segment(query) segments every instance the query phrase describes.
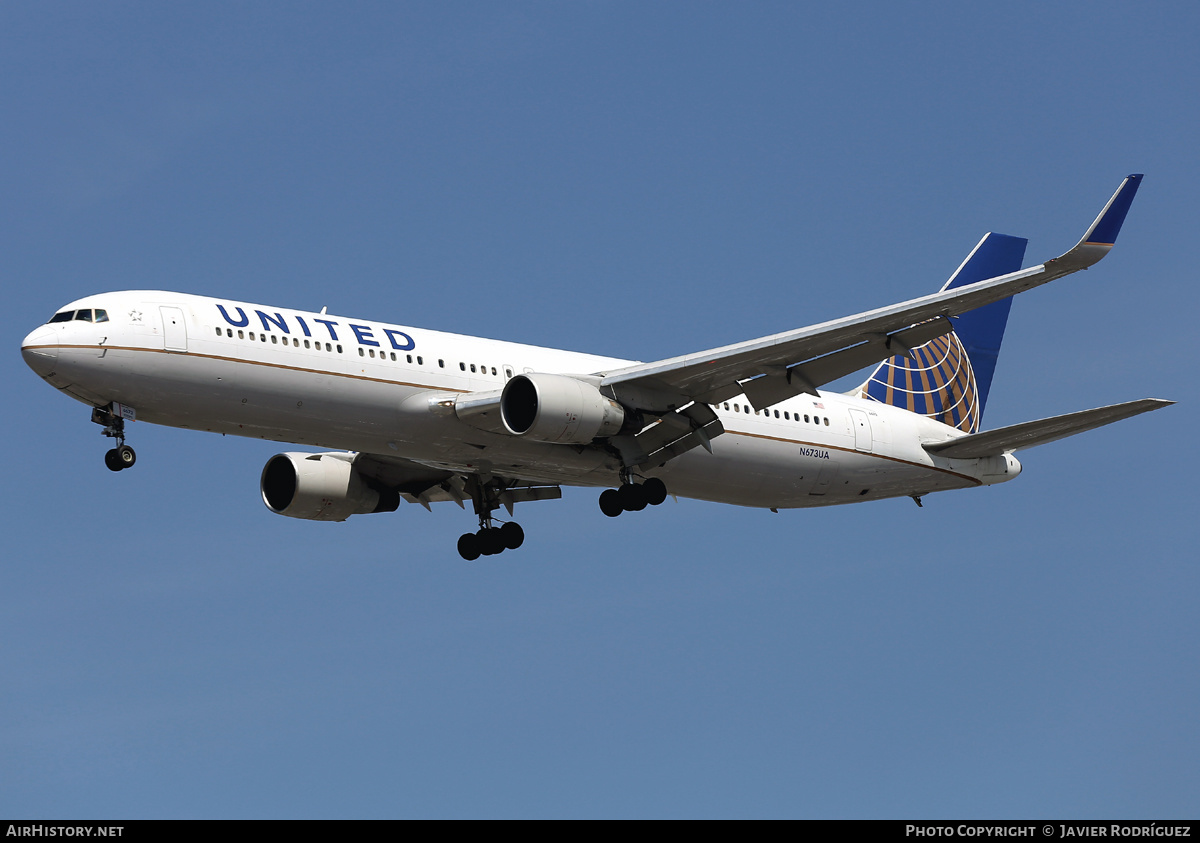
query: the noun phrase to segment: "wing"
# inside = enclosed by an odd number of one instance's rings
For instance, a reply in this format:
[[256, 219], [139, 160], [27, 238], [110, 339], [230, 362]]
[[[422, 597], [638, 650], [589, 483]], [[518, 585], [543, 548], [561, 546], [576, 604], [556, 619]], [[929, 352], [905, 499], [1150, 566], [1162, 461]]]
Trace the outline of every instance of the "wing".
[[646, 409], [675, 410], [691, 401], [713, 404], [744, 393], [757, 410], [802, 392], [814, 392], [821, 385], [919, 345], [952, 330], [950, 318], [1041, 285], [1095, 264], [1111, 249], [1143, 176], [1136, 174], [1126, 177], [1078, 244], [1063, 255], [1038, 266], [882, 308], [796, 330], [674, 358], [642, 364], [600, 374], [602, 387], [609, 387], [618, 398], [626, 394]]

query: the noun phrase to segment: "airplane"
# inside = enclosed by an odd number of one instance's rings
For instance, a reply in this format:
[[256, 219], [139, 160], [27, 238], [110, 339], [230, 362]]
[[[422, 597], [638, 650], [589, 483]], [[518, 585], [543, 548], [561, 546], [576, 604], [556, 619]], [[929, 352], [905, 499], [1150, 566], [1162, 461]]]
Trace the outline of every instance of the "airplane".
[[[126, 421], [138, 421], [334, 450], [277, 453], [260, 474], [261, 499], [273, 514], [320, 521], [343, 521], [352, 515], [396, 511], [400, 503], [471, 502], [479, 527], [458, 539], [458, 553], [469, 561], [521, 546], [525, 535], [518, 522], [495, 517], [503, 507], [511, 520], [515, 504], [561, 498], [563, 485], [600, 488], [599, 507], [610, 518], [661, 504], [670, 495], [780, 511], [908, 496], [918, 504], [931, 492], [1006, 483], [1022, 471], [1013, 453], [1170, 405], [1170, 400], [1144, 399], [983, 431], [980, 426], [1013, 296], [1093, 265], [1112, 249], [1143, 175], [1126, 177], [1079, 242], [1060, 257], [1022, 270], [1026, 239], [992, 233], [984, 236], [937, 294], [741, 343], [646, 363], [296, 310], [159, 290], [95, 294], [69, 303], [24, 339], [21, 352], [28, 366], [55, 388], [86, 405], [115, 445], [104, 456], [109, 470], [133, 467], [137, 455], [126, 442]], [[845, 394], [820, 387], [874, 365], [865, 383]]]

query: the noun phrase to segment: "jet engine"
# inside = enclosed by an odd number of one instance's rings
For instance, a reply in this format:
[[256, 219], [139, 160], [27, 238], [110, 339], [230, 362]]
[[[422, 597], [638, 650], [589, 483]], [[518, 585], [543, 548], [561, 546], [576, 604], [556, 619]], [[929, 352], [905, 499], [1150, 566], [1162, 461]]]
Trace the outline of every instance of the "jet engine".
[[345, 521], [350, 515], [395, 511], [399, 505], [399, 493], [389, 490], [379, 491], [371, 487], [353, 466], [353, 454], [342, 452], [318, 453], [292, 453], [277, 454], [267, 462], [262, 472], [260, 484], [263, 501], [272, 512], [290, 517], [323, 521]]
[[501, 420], [509, 433], [536, 441], [550, 443], [588, 444], [598, 437], [606, 437], [619, 433], [625, 421], [625, 411], [621, 405], [605, 396], [592, 384], [568, 376], [533, 373], [517, 375], [505, 385], [500, 402]]

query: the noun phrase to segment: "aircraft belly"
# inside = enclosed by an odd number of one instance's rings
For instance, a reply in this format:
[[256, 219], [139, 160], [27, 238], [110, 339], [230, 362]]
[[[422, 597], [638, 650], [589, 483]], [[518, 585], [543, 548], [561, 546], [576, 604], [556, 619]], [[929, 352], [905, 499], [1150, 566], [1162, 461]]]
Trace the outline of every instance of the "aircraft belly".
[[730, 431], [713, 441], [713, 455], [697, 448], [649, 474], [661, 477], [675, 495], [751, 507], [804, 508], [911, 495], [978, 485], [971, 478], [896, 458], [858, 453], [851, 450], [746, 436]]

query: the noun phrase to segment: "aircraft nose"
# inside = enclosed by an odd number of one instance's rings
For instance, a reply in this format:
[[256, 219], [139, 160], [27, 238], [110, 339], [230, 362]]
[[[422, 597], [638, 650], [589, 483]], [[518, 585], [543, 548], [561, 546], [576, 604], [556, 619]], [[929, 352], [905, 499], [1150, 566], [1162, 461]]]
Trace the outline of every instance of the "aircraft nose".
[[48, 326], [41, 326], [29, 334], [22, 342], [22, 355], [27, 365], [40, 376], [45, 377], [54, 372], [59, 350], [58, 343], [58, 337], [55, 331]]

